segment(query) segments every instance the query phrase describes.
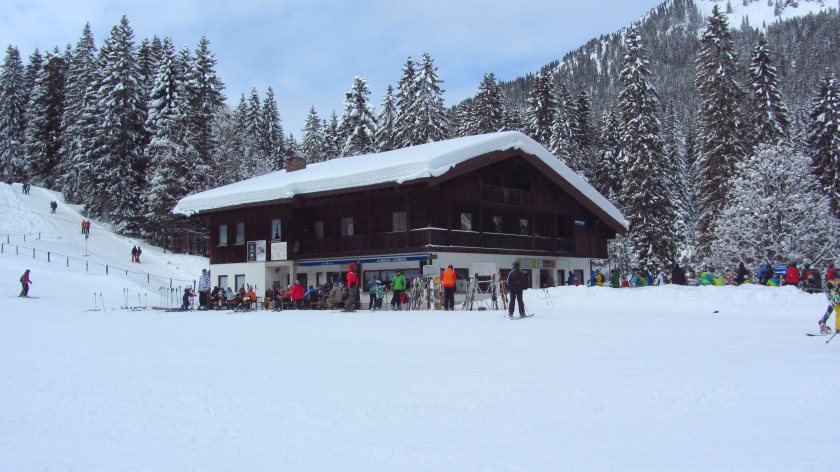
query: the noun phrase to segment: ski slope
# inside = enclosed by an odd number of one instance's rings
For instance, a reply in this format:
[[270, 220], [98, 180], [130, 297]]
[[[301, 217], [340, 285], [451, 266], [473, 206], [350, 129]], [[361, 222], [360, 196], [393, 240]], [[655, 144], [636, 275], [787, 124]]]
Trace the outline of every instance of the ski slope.
[[[208, 471], [313, 470], [638, 471], [836, 471], [830, 450], [840, 417], [837, 376], [840, 340], [806, 337], [826, 307], [825, 298], [788, 287], [650, 287], [635, 289], [571, 287], [526, 291], [525, 303], [535, 317], [513, 323], [499, 311], [337, 313], [326, 311], [253, 312], [249, 313], [136, 311], [119, 309], [121, 292], [132, 283], [126, 276], [93, 274], [6, 251], [0, 255], [0, 292], [6, 302], [0, 318], [0, 471]], [[62, 203], [55, 219], [47, 212], [53, 194], [34, 187], [27, 197], [4, 185], [0, 191], [0, 233], [43, 232], [39, 244], [52, 251], [84, 252], [76, 227], [81, 217]], [[143, 269], [194, 278], [207, 259], [165, 254], [144, 245]], [[109, 234], [96, 222], [91, 232], [91, 259], [125, 266], [133, 240]], [[32, 299], [17, 299], [19, 275], [32, 268]], [[92, 292], [104, 293], [105, 310], [93, 311]], [[154, 288], [134, 283], [132, 291]]]

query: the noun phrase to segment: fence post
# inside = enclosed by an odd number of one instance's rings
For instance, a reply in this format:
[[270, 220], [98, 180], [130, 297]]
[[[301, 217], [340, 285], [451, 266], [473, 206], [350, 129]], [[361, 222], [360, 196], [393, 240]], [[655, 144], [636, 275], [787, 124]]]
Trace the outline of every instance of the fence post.
[[47, 254], [47, 258], [48, 262], [51, 262], [50, 256], [50, 252], [48, 250]]
[[33, 249], [33, 259], [35, 259], [36, 254], [36, 250], [34, 247]]
[[39, 231], [38, 235], [38, 239], [40, 242], [41, 238], [41, 234]]
[[89, 264], [87, 260], [85, 261], [86, 265], [86, 272], [89, 271]]
[[19, 255], [19, 246], [15, 246], [16, 250], [16, 255]]
[[150, 275], [151, 274], [147, 273], [147, 284], [151, 283], [150, 282]]
[[109, 266], [107, 265], [105, 266], [106, 270], [106, 275], [109, 275]]
[[69, 256], [67, 256], [66, 265], [69, 269]]
[[26, 242], [26, 235], [24, 232], [23, 237], [23, 241]]

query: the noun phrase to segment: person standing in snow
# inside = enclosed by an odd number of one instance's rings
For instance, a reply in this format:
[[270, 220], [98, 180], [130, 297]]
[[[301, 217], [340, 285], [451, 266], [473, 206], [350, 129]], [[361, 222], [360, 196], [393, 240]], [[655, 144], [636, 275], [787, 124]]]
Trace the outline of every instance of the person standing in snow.
[[139, 263], [140, 263], [140, 256], [142, 253], [142, 251], [140, 247], [138, 245], [137, 249], [136, 258], [136, 262]]
[[800, 274], [797, 268], [796, 269], [796, 264], [792, 262], [789, 266], [785, 274], [785, 279], [786, 285], [791, 285], [798, 286], [800, 279]]
[[355, 263], [350, 263], [346, 276], [348, 291], [348, 299], [344, 309], [344, 311], [351, 312], [356, 310], [355, 304], [358, 297], [358, 280], [355, 271]]
[[391, 282], [391, 289], [393, 293], [391, 304], [393, 309], [400, 310], [402, 303], [401, 296], [406, 287], [406, 281], [405, 277], [402, 273], [402, 271], [398, 269], [395, 276]]
[[137, 258], [137, 247], [135, 246], [134, 245], [131, 251], [131, 262], [136, 262]]
[[440, 278], [444, 293], [443, 305], [445, 311], [454, 310], [455, 308], [454, 296], [457, 277], [452, 265], [450, 263], [447, 267]]
[[28, 268], [21, 277], [20, 281], [22, 285], [22, 289], [19, 297], [28, 297], [29, 285], [34, 282], [30, 279], [30, 271]]
[[56, 213], [57, 205], [58, 207], [56, 200], [55, 202], [54, 200], [50, 202], [51, 213]]
[[737, 271], [736, 275], [733, 282], [737, 285], [741, 285], [749, 280], [751, 276], [751, 272], [747, 269], [745, 267], [743, 262], [740, 262]]
[[506, 281], [506, 288], [510, 295], [510, 299], [508, 307], [509, 316], [512, 320], [516, 301], [518, 300], [519, 306], [519, 313], [520, 317], [525, 317], [525, 310], [522, 295], [524, 290], [527, 286], [527, 281], [525, 273], [520, 270], [520, 266], [518, 260], [513, 263], [513, 269], [508, 274]]
[[671, 277], [672, 284], [682, 285], [686, 285], [686, 278], [684, 270], [677, 264], [675, 262], [672, 272], [672, 279]]
[[202, 269], [202, 275], [199, 279], [198, 283], [199, 301], [199, 305], [200, 309], [207, 310], [208, 308], [208, 303], [209, 295], [211, 288], [211, 284], [210, 275], [207, 269]]

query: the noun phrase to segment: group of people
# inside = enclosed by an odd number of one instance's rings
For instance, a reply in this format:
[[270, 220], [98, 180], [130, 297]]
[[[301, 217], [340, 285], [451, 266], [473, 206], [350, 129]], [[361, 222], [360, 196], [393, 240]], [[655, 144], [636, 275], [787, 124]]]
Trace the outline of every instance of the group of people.
[[88, 219], [83, 219], [81, 223], [81, 234], [86, 235], [84, 236], [89, 236], [90, 232], [91, 223]]
[[141, 247], [137, 246], [133, 246], [131, 253], [131, 262], [138, 263], [140, 263], [140, 257], [142, 253]]
[[50, 202], [50, 205], [51, 213], [56, 213], [56, 212], [58, 205], [56, 201], [54, 200]]

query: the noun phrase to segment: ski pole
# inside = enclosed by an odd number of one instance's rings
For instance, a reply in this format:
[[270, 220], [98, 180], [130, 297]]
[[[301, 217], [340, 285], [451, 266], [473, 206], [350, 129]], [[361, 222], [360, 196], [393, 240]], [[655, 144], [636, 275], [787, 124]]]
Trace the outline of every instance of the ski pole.
[[97, 311], [98, 309], [98, 301], [96, 295], [96, 293], [94, 293], [94, 311]]
[[100, 293], [100, 299], [102, 303], [103, 309], [104, 312], [105, 310], [105, 308], [104, 299], [101, 292]]
[[837, 331], [824, 343], [827, 344], [839, 333]]

